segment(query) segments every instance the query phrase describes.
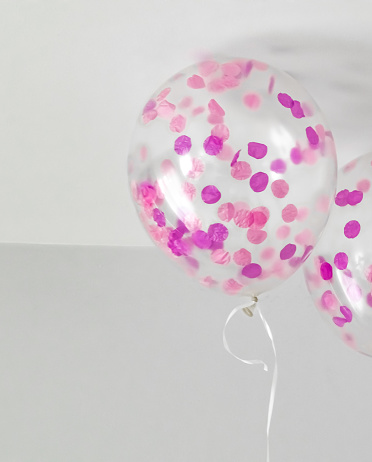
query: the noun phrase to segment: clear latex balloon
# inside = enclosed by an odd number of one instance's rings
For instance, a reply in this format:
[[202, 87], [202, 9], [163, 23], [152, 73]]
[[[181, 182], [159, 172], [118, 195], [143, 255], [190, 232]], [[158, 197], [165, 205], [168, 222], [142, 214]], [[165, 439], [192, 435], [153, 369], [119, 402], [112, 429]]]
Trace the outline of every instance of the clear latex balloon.
[[308, 256], [327, 221], [330, 204], [334, 196], [337, 167], [333, 138], [328, 126], [316, 103], [300, 84], [287, 74], [255, 60], [220, 58], [199, 63], [178, 73], [160, 87], [146, 103], [137, 123], [131, 144], [128, 167], [132, 195], [141, 220], [153, 240], [172, 258], [204, 285], [218, 288], [229, 294], [257, 295], [274, 287], [294, 273]]
[[367, 154], [348, 164], [338, 174], [338, 190], [328, 224], [322, 237], [314, 252], [306, 263], [304, 270], [308, 288], [319, 312], [330, 327], [348, 346], [362, 353], [372, 356], [372, 248], [371, 244], [372, 230], [372, 193], [370, 189], [372, 178], [372, 154]]

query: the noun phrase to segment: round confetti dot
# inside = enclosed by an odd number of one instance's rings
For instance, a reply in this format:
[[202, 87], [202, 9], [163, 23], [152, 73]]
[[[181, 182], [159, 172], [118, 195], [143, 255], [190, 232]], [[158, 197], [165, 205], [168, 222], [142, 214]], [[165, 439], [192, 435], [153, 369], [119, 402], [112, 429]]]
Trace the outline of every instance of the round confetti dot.
[[347, 205], [348, 203], [349, 191], [346, 189], [345, 189], [338, 192], [335, 198], [335, 204], [338, 206], [342, 207]]
[[191, 162], [191, 167], [187, 175], [189, 178], [196, 179], [200, 177], [204, 171], [205, 167], [203, 162], [202, 160], [197, 158], [193, 158]]
[[211, 254], [211, 258], [213, 262], [217, 264], [226, 265], [230, 262], [231, 258], [230, 253], [222, 249], [215, 249]]
[[219, 242], [223, 241], [227, 239], [229, 233], [227, 227], [220, 223], [216, 223], [211, 225], [210, 225], [208, 229], [208, 234], [210, 237], [212, 241]]
[[292, 244], [287, 244], [280, 252], [280, 259], [283, 260], [287, 260], [291, 258], [295, 254], [296, 250], [296, 245]]
[[257, 159], [261, 159], [266, 156], [267, 152], [267, 146], [264, 144], [259, 143], [255, 142], [249, 142], [248, 145], [248, 155]]
[[250, 211], [248, 210], [241, 209], [236, 212], [234, 216], [234, 221], [237, 226], [241, 228], [248, 228], [250, 225]]
[[194, 75], [188, 78], [187, 81], [187, 85], [191, 88], [196, 89], [200, 89], [205, 87], [205, 84], [203, 78], [195, 74]]
[[260, 255], [262, 259], [267, 260], [269, 260], [274, 257], [275, 253], [275, 248], [271, 247], [267, 247], [262, 251]]
[[296, 148], [292, 148], [290, 154], [291, 161], [296, 165], [300, 164], [302, 162], [303, 158], [302, 159], [302, 154], [299, 148], [295, 147]]
[[282, 225], [284, 226], [281, 226], [277, 229], [276, 234], [277, 238], [282, 240], [287, 238], [289, 236], [290, 232], [290, 227], [286, 225]]
[[296, 219], [298, 212], [298, 211], [295, 205], [291, 204], [288, 204], [282, 211], [282, 218], [284, 222], [288, 223], [292, 222]]
[[272, 162], [270, 166], [271, 171], [281, 174], [285, 173], [286, 169], [286, 164], [284, 160], [281, 159], [277, 159], [273, 161]]
[[181, 132], [184, 130], [186, 123], [186, 118], [181, 115], [177, 115], [171, 119], [170, 124], [169, 126], [171, 131], [180, 133]]
[[249, 215], [249, 226], [253, 229], [262, 229], [266, 224], [270, 216], [270, 214], [269, 210], [265, 207], [258, 207], [253, 209], [252, 209]]
[[299, 119], [305, 117], [303, 110], [299, 101], [294, 101], [292, 106], [291, 109], [292, 114], [294, 117]]
[[208, 107], [211, 114], [214, 114], [223, 117], [225, 114], [225, 112], [223, 108], [218, 104], [216, 100], [212, 99], [211, 99], [208, 104]]
[[229, 136], [229, 130], [227, 126], [223, 124], [218, 124], [214, 126], [211, 132], [211, 135], [215, 136], [221, 139], [222, 139], [223, 142], [228, 140]]
[[335, 296], [332, 292], [331, 290], [328, 290], [324, 292], [321, 297], [321, 304], [323, 308], [328, 310], [335, 309], [337, 304], [337, 300]]
[[358, 190], [353, 190], [355, 191], [350, 192], [348, 196], [348, 204], [352, 206], [354, 206], [358, 204], [362, 201], [363, 197], [363, 192], [362, 192]]
[[166, 221], [164, 213], [160, 210], [156, 208], [153, 211], [153, 218], [159, 227], [163, 227], [166, 225]]
[[273, 193], [275, 197], [280, 198], [284, 198], [287, 194], [289, 190], [289, 186], [287, 182], [285, 180], [279, 179], [281, 180], [276, 180], [272, 183], [271, 188]]
[[231, 170], [231, 174], [234, 179], [239, 180], [244, 180], [250, 178], [252, 173], [252, 170], [248, 162], [242, 161], [237, 161], [232, 165]]
[[252, 110], [255, 110], [259, 108], [261, 104], [261, 97], [256, 93], [247, 93], [243, 98], [243, 102], [245, 105], [247, 107]]
[[256, 229], [248, 229], [247, 234], [247, 238], [249, 242], [256, 245], [260, 244], [265, 241], [266, 237], [267, 239], [267, 234], [265, 231]]
[[201, 192], [201, 197], [203, 201], [207, 204], [213, 204], [219, 201], [221, 197], [221, 194], [217, 187], [213, 185], [209, 185], [209, 186], [204, 187], [202, 191]]
[[279, 93], [277, 97], [280, 104], [286, 108], [292, 108], [294, 103], [294, 101], [288, 94], [284, 93]]
[[250, 185], [251, 189], [255, 192], [261, 192], [265, 190], [267, 186], [269, 178], [267, 174], [263, 172], [258, 172], [251, 177], [250, 181]]
[[164, 100], [158, 105], [157, 112], [159, 117], [168, 119], [172, 117], [175, 111], [176, 107], [174, 104], [167, 102], [169, 101]]
[[222, 287], [224, 291], [228, 294], [232, 295], [236, 294], [241, 290], [243, 286], [235, 280], [233, 279], [228, 279], [222, 283]]
[[190, 150], [192, 145], [190, 137], [186, 136], [187, 135], [182, 135], [175, 140], [174, 148], [175, 152], [179, 155], [183, 155], [187, 154]]
[[367, 179], [361, 179], [357, 184], [357, 189], [363, 192], [364, 193], [368, 192], [370, 188], [371, 184], [369, 180]]
[[361, 228], [359, 222], [355, 220], [351, 220], [345, 225], [344, 230], [344, 234], [346, 238], [352, 239], [358, 236], [359, 233]]
[[260, 265], [255, 263], [251, 263], [247, 265], [242, 269], [242, 275], [249, 278], [256, 278], [260, 276], [262, 272], [262, 269]]
[[334, 263], [337, 269], [342, 270], [346, 269], [348, 264], [348, 258], [347, 254], [343, 252], [340, 252], [336, 254], [334, 259]]
[[323, 262], [320, 267], [320, 273], [323, 280], [328, 280], [332, 279], [333, 275], [333, 270], [331, 265], [327, 262]]
[[209, 235], [205, 232], [201, 230], [196, 230], [192, 235], [192, 240], [197, 247], [201, 249], [208, 249], [211, 247], [212, 241]]
[[233, 259], [236, 264], [240, 266], [245, 266], [251, 263], [251, 253], [247, 250], [243, 248], [234, 253], [233, 255]]
[[218, 154], [222, 149], [223, 145], [223, 143], [222, 139], [216, 136], [212, 135], [211, 135], [204, 141], [203, 146], [205, 151], [208, 155], [212, 155], [214, 156]]
[[234, 152], [231, 146], [227, 144], [223, 144], [222, 150], [216, 155], [216, 159], [217, 158], [220, 160], [227, 161], [231, 161], [231, 160], [234, 156]]
[[319, 137], [315, 130], [311, 127], [307, 127], [306, 130], [306, 135], [310, 144], [310, 145], [314, 146], [318, 145], [319, 141]]
[[229, 202], [230, 203], [225, 203], [220, 206], [217, 213], [220, 220], [223, 221], [228, 222], [233, 218], [235, 213], [235, 209], [233, 204]]
[[362, 291], [359, 285], [353, 283], [349, 285], [349, 286], [347, 289], [347, 293], [350, 300], [357, 302], [361, 300], [362, 296]]
[[189, 200], [192, 201], [193, 201], [196, 195], [196, 189], [194, 185], [190, 183], [186, 182], [185, 182], [183, 186], [183, 189], [184, 193]]

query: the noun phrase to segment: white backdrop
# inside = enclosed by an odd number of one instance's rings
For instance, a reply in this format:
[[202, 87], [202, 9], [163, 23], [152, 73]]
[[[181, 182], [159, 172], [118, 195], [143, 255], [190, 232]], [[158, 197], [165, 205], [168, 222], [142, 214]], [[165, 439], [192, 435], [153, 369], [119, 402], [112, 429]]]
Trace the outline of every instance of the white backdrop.
[[341, 164], [370, 150], [372, 145], [369, 118], [372, 111], [372, 89], [370, 52], [372, 41], [370, 22], [372, 3], [368, 0], [280, 0], [52, 0], [0, 0], [0, 211], [1, 215], [0, 242], [56, 243], [106, 245], [150, 245], [149, 240], [140, 226], [129, 198], [126, 177], [126, 155], [131, 134], [137, 115], [149, 95], [169, 76], [208, 53], [218, 52], [261, 59], [286, 70], [299, 79], [312, 94], [327, 115], [334, 133]]

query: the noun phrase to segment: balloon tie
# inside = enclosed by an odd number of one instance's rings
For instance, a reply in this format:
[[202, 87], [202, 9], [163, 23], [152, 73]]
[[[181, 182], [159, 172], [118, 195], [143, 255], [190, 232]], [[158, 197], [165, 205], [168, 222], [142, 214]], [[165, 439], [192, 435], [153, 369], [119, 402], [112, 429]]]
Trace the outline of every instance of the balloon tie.
[[[268, 415], [266, 432], [267, 434], [267, 462], [270, 462], [269, 451], [269, 441], [270, 429], [273, 411], [278, 376], [277, 357], [276, 350], [271, 330], [258, 305], [257, 310], [261, 319], [272, 346], [275, 361], [271, 387], [270, 397], [268, 409]], [[233, 309], [227, 318], [223, 330], [223, 343], [224, 347], [228, 353], [238, 360], [249, 365], [262, 365], [265, 371], [268, 372], [268, 366], [263, 360], [248, 360], [241, 358], [233, 353], [230, 348], [226, 339], [226, 327], [237, 312], [242, 311], [250, 317], [252, 317], [258, 301], [257, 297], [252, 297], [251, 302], [240, 305]]]

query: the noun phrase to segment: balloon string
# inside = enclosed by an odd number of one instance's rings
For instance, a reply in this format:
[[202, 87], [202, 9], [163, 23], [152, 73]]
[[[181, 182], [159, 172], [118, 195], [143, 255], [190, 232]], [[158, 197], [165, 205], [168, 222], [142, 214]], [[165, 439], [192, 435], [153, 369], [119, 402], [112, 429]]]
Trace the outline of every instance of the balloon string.
[[[277, 357], [276, 350], [271, 329], [270, 328], [259, 307], [257, 307], [258, 312], [271, 343], [274, 354], [275, 362], [272, 380], [269, 404], [268, 409], [268, 415], [266, 433], [267, 431], [267, 462], [270, 462], [269, 449], [269, 441], [270, 429], [273, 411], [278, 376]], [[230, 321], [238, 311], [242, 311], [250, 316], [252, 316], [253, 309], [256, 307], [257, 299], [253, 297], [251, 302], [240, 305], [233, 309], [227, 318], [223, 330], [223, 343], [224, 347], [228, 353], [238, 360], [249, 365], [262, 365], [265, 371], [268, 372], [268, 366], [263, 360], [246, 360], [234, 354], [231, 350], [226, 339], [226, 328]]]

